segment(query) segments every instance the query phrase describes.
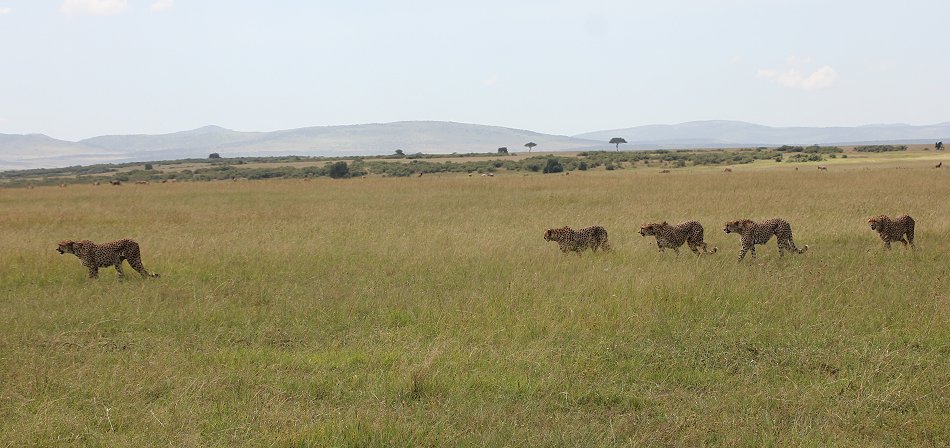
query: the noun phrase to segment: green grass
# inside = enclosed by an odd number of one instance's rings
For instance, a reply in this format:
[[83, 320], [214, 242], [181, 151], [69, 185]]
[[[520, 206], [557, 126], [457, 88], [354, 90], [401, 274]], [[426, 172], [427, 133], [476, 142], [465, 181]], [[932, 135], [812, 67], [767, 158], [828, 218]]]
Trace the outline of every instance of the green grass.
[[[882, 446], [950, 444], [950, 206], [947, 173], [918, 160], [910, 169], [893, 169], [890, 154], [882, 165], [832, 160], [829, 173], [766, 161], [723, 174], [719, 169], [603, 171], [554, 175], [293, 181], [0, 189], [3, 259], [0, 274], [0, 446], [157, 446], [380, 446], [843, 445]], [[75, 257], [54, 252], [58, 239], [86, 239], [103, 242], [125, 237], [140, 241], [145, 266], [162, 279], [117, 281], [112, 269], [101, 270], [99, 281], [89, 281]], [[720, 231], [725, 220], [788, 218], [798, 244], [811, 246], [806, 255], [778, 257], [775, 242], [758, 249], [759, 258], [737, 264], [738, 238]], [[636, 233], [649, 220], [700, 220], [715, 256], [657, 254], [653, 240]], [[565, 255], [541, 237], [547, 227], [605, 225], [614, 250], [606, 254]], [[865, 219], [880, 214], [911, 214], [917, 221], [917, 253], [898, 247], [887, 253]]]

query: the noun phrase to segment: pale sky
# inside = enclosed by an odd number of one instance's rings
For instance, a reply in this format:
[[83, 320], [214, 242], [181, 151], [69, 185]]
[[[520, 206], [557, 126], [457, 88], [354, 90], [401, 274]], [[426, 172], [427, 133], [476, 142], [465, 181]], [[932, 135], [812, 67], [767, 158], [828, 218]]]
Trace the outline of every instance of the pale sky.
[[213, 124], [244, 131], [265, 131], [310, 126], [417, 120], [440, 120], [496, 125], [564, 135], [623, 127], [714, 119], [739, 120], [774, 126], [847, 126], [877, 123], [931, 124], [950, 120], [950, 1], [720, 0], [604, 1], [453, 1], [47, 0], [0, 0], [0, 133], [42, 133], [69, 141], [105, 134], [166, 133]]

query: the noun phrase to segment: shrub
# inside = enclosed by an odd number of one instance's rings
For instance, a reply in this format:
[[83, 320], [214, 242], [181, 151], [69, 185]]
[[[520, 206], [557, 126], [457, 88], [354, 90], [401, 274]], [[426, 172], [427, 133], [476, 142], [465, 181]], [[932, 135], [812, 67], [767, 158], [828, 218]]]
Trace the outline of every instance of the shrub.
[[854, 149], [859, 152], [869, 152], [876, 153], [880, 152], [901, 151], [905, 151], [908, 149], [907, 145], [864, 145], [862, 146], [856, 146]]
[[348, 177], [349, 175], [349, 167], [346, 162], [340, 161], [329, 165], [328, 170], [328, 175], [332, 178], [336, 179]]
[[556, 173], [563, 172], [564, 168], [561, 164], [557, 158], [548, 158], [546, 165], [543, 170], [543, 173], [547, 174], [548, 173]]

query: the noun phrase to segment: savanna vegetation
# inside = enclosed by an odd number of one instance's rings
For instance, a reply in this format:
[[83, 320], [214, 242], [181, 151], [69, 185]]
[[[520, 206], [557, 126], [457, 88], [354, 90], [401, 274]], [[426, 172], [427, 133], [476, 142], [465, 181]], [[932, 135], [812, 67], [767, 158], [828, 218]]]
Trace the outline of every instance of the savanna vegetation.
[[[576, 157], [577, 170], [543, 175], [548, 158], [537, 159], [540, 171], [481, 176], [323, 178], [96, 187], [91, 185], [0, 189], [0, 241], [4, 248], [0, 281], [0, 446], [801, 446], [947, 446], [950, 442], [950, 213], [948, 171], [933, 168], [935, 151], [926, 158], [838, 159], [828, 161], [829, 171], [799, 170], [768, 158], [735, 167], [729, 174], [686, 159], [687, 168], [675, 169], [677, 152], [658, 153], [634, 169], [613, 152]], [[103, 269], [97, 281], [89, 280], [75, 257], [54, 252], [59, 239], [107, 241], [128, 237], [141, 243], [145, 266], [163, 277], [117, 281], [112, 269]], [[725, 220], [788, 218], [798, 245], [810, 245], [807, 254], [778, 258], [774, 241], [758, 250], [759, 258], [736, 263], [738, 238], [721, 232]], [[706, 241], [720, 253], [701, 257], [657, 253], [654, 241], [636, 234], [640, 225], [651, 221], [696, 219], [706, 227]], [[565, 255], [541, 237], [547, 227], [604, 225], [614, 249], [608, 253]], [[887, 253], [865, 219], [880, 214], [911, 214], [917, 221], [917, 252], [898, 247]], [[672, 166], [670, 175], [640, 166]], [[771, 152], [751, 150], [728, 155], [750, 156]]]

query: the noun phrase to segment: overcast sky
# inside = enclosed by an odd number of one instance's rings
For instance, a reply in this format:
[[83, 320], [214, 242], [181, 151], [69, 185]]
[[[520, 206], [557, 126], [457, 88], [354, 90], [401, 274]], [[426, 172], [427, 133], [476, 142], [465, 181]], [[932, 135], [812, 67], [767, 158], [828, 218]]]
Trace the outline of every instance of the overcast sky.
[[495, 125], [566, 135], [612, 128], [713, 119], [740, 120], [775, 126], [827, 126], [890, 123], [930, 124], [950, 120], [950, 1], [721, 0], [605, 1], [453, 1], [47, 0], [0, 0], [0, 133], [42, 133], [69, 141], [104, 134], [173, 132], [213, 124], [244, 131], [264, 131], [309, 126], [416, 120], [442, 120]]

